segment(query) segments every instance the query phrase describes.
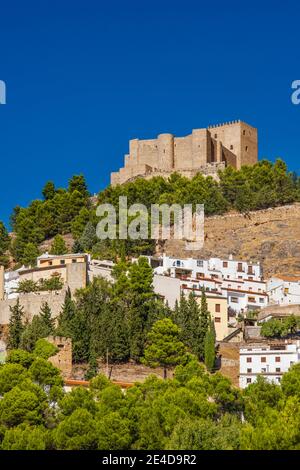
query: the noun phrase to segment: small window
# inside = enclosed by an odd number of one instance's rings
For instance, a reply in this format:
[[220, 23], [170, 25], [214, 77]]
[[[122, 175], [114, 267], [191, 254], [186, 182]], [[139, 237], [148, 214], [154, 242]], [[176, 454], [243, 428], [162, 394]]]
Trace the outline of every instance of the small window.
[[64, 265], [65, 264], [65, 260], [60, 260], [60, 264]]
[[261, 357], [261, 363], [266, 363], [266, 357]]
[[238, 298], [236, 297], [231, 297], [231, 302], [234, 303], [238, 303]]
[[72, 259], [72, 263], [76, 263], [78, 261], [76, 259]]
[[275, 356], [275, 362], [280, 362], [281, 360], [281, 358], [277, 356], [276, 358]]
[[276, 370], [276, 372], [281, 372], [281, 368], [277, 367]]
[[264, 303], [264, 298], [259, 298], [259, 302], [262, 303]]
[[261, 372], [264, 373], [266, 373], [266, 368], [261, 368]]
[[217, 139], [218, 135], [216, 134], [214, 134], [214, 138]]
[[230, 145], [230, 150], [233, 150], [233, 145]]
[[245, 149], [246, 152], [248, 152], [248, 146], [246, 146]]
[[215, 323], [221, 323], [221, 318], [219, 317], [215, 317]]
[[219, 313], [221, 310], [221, 305], [219, 304], [215, 304], [215, 312]]
[[247, 373], [252, 373], [252, 368], [247, 368]]
[[203, 267], [203, 260], [197, 260], [197, 266], [199, 267]]
[[52, 264], [52, 261], [49, 261], [48, 264], [50, 266], [52, 266], [53, 262]]
[[247, 363], [252, 363], [252, 358], [251, 357], [247, 357], [246, 360]]
[[252, 380], [251, 378], [247, 378], [246, 380], [247, 384], [249, 384], [253, 381]]
[[243, 135], [246, 135], [246, 131], [244, 129], [243, 131]]
[[226, 268], [228, 267], [228, 262], [227, 261], [223, 261], [223, 267]]

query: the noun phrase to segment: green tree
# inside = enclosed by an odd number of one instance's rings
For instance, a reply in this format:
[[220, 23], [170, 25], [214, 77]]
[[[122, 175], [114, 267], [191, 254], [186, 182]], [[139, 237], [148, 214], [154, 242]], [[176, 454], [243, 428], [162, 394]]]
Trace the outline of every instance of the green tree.
[[9, 323], [8, 345], [8, 349], [18, 349], [21, 343], [21, 339], [24, 327], [22, 322], [24, 315], [24, 307], [20, 305], [19, 297], [14, 306], [10, 306], [10, 311], [11, 313]]
[[53, 182], [52, 181], [48, 181], [45, 185], [42, 191], [43, 196], [46, 201], [49, 200], [53, 199], [56, 193], [55, 186]]
[[97, 436], [98, 440], [97, 448], [100, 450], [126, 450], [130, 449], [130, 444], [132, 439], [130, 427], [130, 421], [122, 416], [117, 412], [110, 412], [96, 421]]
[[50, 308], [48, 302], [44, 302], [40, 310], [40, 317], [42, 322], [43, 322], [45, 329], [45, 336], [48, 336], [53, 334], [54, 333], [55, 325], [55, 321], [53, 317], [52, 319], [52, 313]]
[[25, 367], [18, 363], [7, 363], [0, 368], [0, 395], [2, 395], [9, 391], [21, 382], [27, 377], [27, 373]]
[[166, 318], [158, 321], [153, 325], [152, 329], [148, 335], [148, 345], [145, 350], [143, 362], [151, 367], [156, 367], [161, 366], [164, 370], [164, 378], [167, 379], [167, 369], [178, 364], [183, 363], [186, 359], [186, 349], [184, 345], [180, 340], [180, 330], [178, 326], [174, 324], [171, 320]]
[[47, 445], [47, 430], [42, 426], [30, 426], [26, 424], [22, 424], [12, 429], [7, 429], [4, 435], [1, 448], [4, 450], [45, 450]]
[[52, 245], [51, 244], [50, 254], [55, 255], [63, 255], [69, 252], [68, 251], [68, 250], [64, 240], [62, 236], [58, 234], [54, 237], [54, 239]]
[[57, 354], [59, 350], [60, 349], [53, 344], [49, 342], [45, 339], [41, 338], [36, 341], [36, 342], [34, 347], [32, 356], [35, 357], [39, 357], [44, 359], [48, 359], [53, 356]]
[[35, 266], [36, 264], [36, 259], [39, 255], [40, 254], [38, 248], [36, 244], [32, 242], [30, 242], [25, 245], [20, 261], [26, 266]]
[[205, 364], [206, 366], [209, 371], [213, 371], [214, 369], [216, 357], [216, 348], [215, 350], [216, 335], [214, 323], [213, 321], [210, 321], [210, 325], [208, 330], [207, 330], [205, 338], [204, 351]]
[[66, 337], [73, 338], [73, 326], [74, 320], [76, 313], [76, 307], [75, 302], [72, 300], [70, 288], [66, 292], [63, 306], [58, 318], [58, 322], [56, 331], [56, 335]]
[[83, 247], [84, 251], [90, 251], [97, 241], [96, 230], [92, 222], [88, 221], [86, 225], [79, 240], [80, 245]]
[[210, 314], [208, 310], [207, 301], [204, 286], [202, 289], [201, 301], [200, 312], [200, 332], [199, 336], [200, 340], [199, 349], [199, 358], [202, 360], [206, 359], [205, 358], [205, 339], [210, 323]]
[[92, 415], [85, 409], [79, 409], [76, 410], [59, 424], [54, 433], [54, 439], [56, 448], [60, 450], [92, 450], [97, 448], [97, 436], [96, 423]]

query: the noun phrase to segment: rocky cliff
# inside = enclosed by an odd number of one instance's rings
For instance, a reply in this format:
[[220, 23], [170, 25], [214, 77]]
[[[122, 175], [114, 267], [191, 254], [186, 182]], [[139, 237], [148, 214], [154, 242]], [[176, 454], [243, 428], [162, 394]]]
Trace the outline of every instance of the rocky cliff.
[[237, 259], [260, 261], [263, 267], [265, 279], [275, 274], [294, 275], [300, 275], [300, 203], [252, 212], [247, 215], [233, 212], [222, 216], [209, 217], [205, 219], [205, 242], [202, 251], [185, 251], [184, 242], [172, 240], [165, 242], [163, 249], [168, 255], [179, 257], [217, 257], [226, 258], [231, 254]]

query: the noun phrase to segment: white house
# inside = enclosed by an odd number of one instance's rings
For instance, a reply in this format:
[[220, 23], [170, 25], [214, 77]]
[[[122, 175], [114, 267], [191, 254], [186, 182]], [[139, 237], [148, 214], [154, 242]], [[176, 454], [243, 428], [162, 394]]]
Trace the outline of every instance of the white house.
[[18, 297], [17, 288], [18, 290], [19, 282], [19, 273], [17, 270], [15, 271], [4, 272], [4, 293], [5, 299], [13, 299]]
[[[153, 259], [149, 256], [149, 262], [153, 265], [154, 269], [157, 274], [168, 275], [172, 277], [190, 277], [196, 279], [203, 277], [217, 279], [221, 280], [226, 279], [254, 280], [258, 281], [262, 281], [262, 271], [259, 263], [255, 263], [237, 260], [233, 260], [232, 256], [225, 260], [219, 258], [201, 259], [188, 258], [184, 259], [176, 258], [167, 256], [164, 254], [160, 260], [157, 258]], [[152, 261], [152, 260], [156, 262], [156, 268]]]
[[300, 277], [280, 276], [270, 278], [267, 283], [267, 292], [269, 296], [270, 302], [272, 304], [286, 305], [291, 304], [300, 304]]
[[240, 371], [239, 380], [240, 388], [244, 388], [256, 381], [257, 377], [260, 375], [264, 377], [271, 382], [280, 383], [282, 375], [294, 364], [300, 362], [300, 341], [298, 340], [294, 342], [289, 342], [287, 341], [279, 343], [254, 344], [245, 345], [240, 348]]

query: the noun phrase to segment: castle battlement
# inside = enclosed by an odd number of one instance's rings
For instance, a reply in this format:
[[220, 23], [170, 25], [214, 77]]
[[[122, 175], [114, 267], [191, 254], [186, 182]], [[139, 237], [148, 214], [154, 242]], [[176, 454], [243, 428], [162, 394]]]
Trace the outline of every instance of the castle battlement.
[[177, 137], [171, 134], [161, 134], [155, 139], [140, 140], [134, 139], [129, 141], [129, 154], [125, 156], [125, 165], [117, 172], [111, 173], [111, 185], [116, 185], [131, 181], [138, 177], [150, 178], [157, 175], [168, 176], [173, 172], [177, 172], [191, 178], [198, 172], [216, 177], [219, 169], [229, 165], [239, 170], [242, 165], [252, 165], [256, 163], [258, 158], [258, 150], [257, 129], [240, 120], [236, 120], [199, 129], [194, 129], [191, 134], [184, 137]]

